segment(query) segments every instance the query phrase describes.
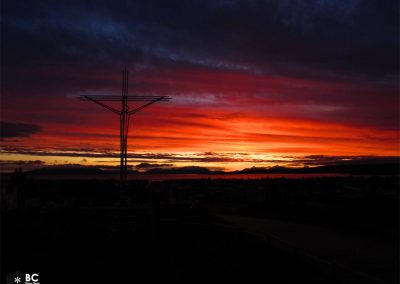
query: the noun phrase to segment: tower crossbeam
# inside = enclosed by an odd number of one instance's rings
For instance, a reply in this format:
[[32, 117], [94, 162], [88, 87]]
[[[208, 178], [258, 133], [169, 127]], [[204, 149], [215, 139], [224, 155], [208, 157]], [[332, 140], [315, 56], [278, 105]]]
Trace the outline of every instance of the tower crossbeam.
[[[167, 96], [139, 95], [132, 96], [128, 95], [128, 71], [125, 67], [122, 71], [122, 91], [121, 96], [113, 95], [83, 95], [78, 97], [79, 100], [90, 101], [120, 116], [120, 185], [123, 186], [127, 180], [128, 156], [127, 152], [128, 144], [128, 134], [130, 121], [130, 117], [145, 108], [157, 102], [172, 100], [171, 97]], [[128, 102], [146, 102], [146, 103], [134, 109], [129, 108]], [[118, 109], [103, 102], [121, 102], [121, 108]]]

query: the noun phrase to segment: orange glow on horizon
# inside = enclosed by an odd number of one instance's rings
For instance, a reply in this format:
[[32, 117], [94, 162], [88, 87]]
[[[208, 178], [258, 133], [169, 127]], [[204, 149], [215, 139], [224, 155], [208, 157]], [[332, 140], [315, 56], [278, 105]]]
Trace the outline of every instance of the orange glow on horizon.
[[[136, 158], [129, 160], [132, 165], [143, 162], [162, 163], [170, 162], [176, 166], [195, 165], [232, 170], [253, 166], [272, 166], [276, 164], [285, 164], [287, 157], [301, 157], [309, 155], [363, 156], [399, 156], [399, 133], [397, 129], [372, 124], [362, 118], [369, 119], [366, 102], [359, 106], [357, 99], [365, 97], [377, 98], [386, 92], [392, 94], [393, 87], [330, 82], [273, 76], [266, 76], [214, 71], [152, 69], [133, 76], [132, 85], [145, 93], [152, 91], [173, 96], [172, 102], [157, 104], [132, 117], [128, 146], [129, 153], [170, 153], [187, 156], [210, 152], [234, 157], [236, 153], [245, 153], [253, 158], [245, 160], [199, 160], [193, 159], [169, 161], [165, 158], [142, 159]], [[47, 105], [35, 105], [34, 111], [29, 106], [29, 100], [23, 104], [9, 98], [7, 104], [14, 107], [5, 109], [5, 116], [11, 121], [30, 121], [41, 126], [43, 130], [29, 137], [2, 140], [2, 160], [42, 160], [46, 164], [62, 163], [95, 165], [99, 164], [118, 165], [118, 158], [100, 157], [87, 157], [87, 153], [116, 153], [119, 149], [119, 121], [117, 116], [89, 103], [75, 100], [77, 93], [69, 93], [64, 96], [48, 97]], [[392, 107], [392, 102], [384, 104], [378, 100], [367, 103], [381, 105], [383, 110]], [[75, 154], [81, 152], [82, 156], [68, 156], [68, 151]], [[117, 77], [111, 77], [109, 81], [119, 81]], [[354, 97], [345, 97], [350, 91]], [[119, 93], [117, 89], [111, 93]], [[58, 118], [52, 120], [47, 117]]]

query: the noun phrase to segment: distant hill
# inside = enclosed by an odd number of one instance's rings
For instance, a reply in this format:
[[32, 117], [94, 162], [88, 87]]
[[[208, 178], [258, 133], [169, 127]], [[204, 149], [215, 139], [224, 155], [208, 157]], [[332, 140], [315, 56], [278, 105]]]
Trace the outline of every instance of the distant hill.
[[224, 173], [220, 171], [213, 171], [205, 167], [193, 166], [186, 166], [188, 167], [170, 168], [157, 168], [151, 169], [145, 172], [145, 173], [154, 174], [215, 174]]
[[[127, 171], [131, 174], [205, 174], [209, 175], [214, 174], [295, 174], [336, 173], [374, 175], [395, 175], [400, 174], [400, 163], [381, 163], [377, 164], [352, 164], [332, 165], [313, 167], [295, 168], [276, 166], [268, 168], [264, 167], [252, 167], [237, 171], [227, 172], [209, 170], [209, 168], [197, 166], [193, 166], [166, 168], [154, 168], [142, 173], [132, 170]], [[28, 173], [36, 175], [93, 175], [114, 174], [119, 173], [119, 167], [109, 167], [103, 168], [99, 166], [67, 165], [63, 165], [61, 166], [49, 166], [27, 172]]]
[[[114, 173], [119, 173], [119, 168], [117, 167], [111, 169], [107, 168], [102, 170], [100, 167], [92, 166], [72, 165], [74, 166], [64, 165], [62, 166], [50, 166], [37, 169], [27, 172], [28, 173], [36, 175], [98, 175]], [[213, 171], [205, 167], [193, 166], [186, 166], [188, 167], [164, 168], [157, 168], [151, 169], [143, 173], [146, 174], [208, 174], [223, 173]], [[128, 173], [131, 174], [141, 174], [138, 172], [133, 170], [129, 170]]]
[[388, 174], [393, 175], [400, 174], [400, 163], [388, 163], [386, 164], [353, 164], [333, 165], [313, 167], [296, 168], [292, 168], [277, 166], [269, 168], [260, 167], [256, 167], [248, 168], [238, 171], [230, 172], [237, 174], [256, 174], [293, 173], [303, 174], [312, 173], [337, 173], [358, 174], [377, 175]]

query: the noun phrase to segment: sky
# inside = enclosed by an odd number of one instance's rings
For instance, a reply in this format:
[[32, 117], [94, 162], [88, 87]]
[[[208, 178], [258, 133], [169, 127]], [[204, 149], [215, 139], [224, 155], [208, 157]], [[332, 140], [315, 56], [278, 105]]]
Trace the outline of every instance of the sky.
[[19, 166], [28, 169], [51, 165], [99, 165], [110, 168], [119, 164], [119, 117], [92, 103], [76, 100], [79, 95], [121, 95], [121, 70], [126, 66], [129, 70], [129, 95], [169, 95], [173, 100], [154, 104], [132, 117], [128, 143], [129, 165], [139, 170], [160, 167], [200, 166], [227, 171], [253, 167], [289, 166], [296, 167], [336, 164], [348, 161], [379, 161], [399, 157], [399, 2], [394, 0], [280, 0], [128, 1], [32, 1], [4, 0], [1, 4], [1, 170], [7, 171]]

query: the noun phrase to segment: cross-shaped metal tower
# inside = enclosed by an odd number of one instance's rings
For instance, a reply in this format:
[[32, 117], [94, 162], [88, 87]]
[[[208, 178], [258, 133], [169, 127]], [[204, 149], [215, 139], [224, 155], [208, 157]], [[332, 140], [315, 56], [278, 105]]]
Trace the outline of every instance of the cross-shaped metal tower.
[[[128, 71], [125, 67], [122, 71], [123, 80], [122, 81], [122, 96], [112, 95], [96, 95], [88, 96], [84, 95], [79, 97], [80, 100], [87, 100], [95, 103], [120, 116], [120, 184], [124, 185], [127, 178], [127, 145], [130, 117], [146, 107], [150, 106], [150, 105], [160, 101], [168, 101], [172, 98], [168, 96], [152, 96], [146, 95], [128, 96]], [[128, 101], [143, 102], [148, 102], [132, 110], [128, 105]], [[117, 102], [121, 101], [121, 109], [119, 110], [102, 102]]]

